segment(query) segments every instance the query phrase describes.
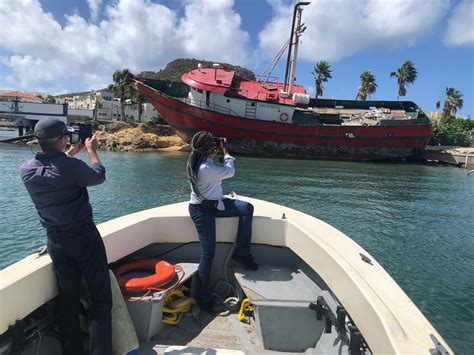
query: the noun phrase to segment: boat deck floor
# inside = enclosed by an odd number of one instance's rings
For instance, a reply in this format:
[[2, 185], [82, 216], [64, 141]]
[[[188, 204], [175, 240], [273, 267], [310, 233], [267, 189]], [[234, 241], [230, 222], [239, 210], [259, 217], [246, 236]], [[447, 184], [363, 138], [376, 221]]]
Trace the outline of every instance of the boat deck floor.
[[[175, 326], [167, 326], [156, 336], [151, 341], [141, 343], [138, 354], [140, 355], [161, 354], [171, 354], [175, 353], [176, 346], [185, 347], [187, 353], [200, 353], [219, 354], [219, 351], [214, 352], [210, 349], [218, 350], [222, 350], [222, 353], [249, 354], [263, 354], [270, 353], [274, 354], [277, 352], [264, 350], [255, 332], [255, 324], [253, 320], [249, 324], [242, 322], [237, 319], [237, 313], [232, 313], [228, 316], [223, 317], [219, 316], [215, 316], [205, 312], [200, 312], [198, 320], [191, 317], [184, 317], [179, 325]], [[203, 352], [206, 348], [207, 352]]]
[[[252, 245], [252, 253], [259, 263], [259, 269], [255, 271], [246, 270], [237, 265], [231, 266], [234, 277], [242, 292], [255, 305], [255, 319], [251, 318], [249, 324], [238, 320], [236, 311], [225, 317], [217, 316], [201, 311], [198, 317], [184, 316], [178, 325], [166, 325], [149, 341], [141, 341], [138, 354], [143, 355], [166, 354], [288, 354], [318, 353], [339, 354], [347, 349], [347, 344], [339, 339], [336, 330], [329, 334], [324, 333], [324, 320], [317, 320], [315, 313], [308, 306], [310, 302], [315, 303], [319, 296], [325, 297], [331, 305], [336, 302], [328, 292], [327, 287], [317, 274], [287, 248], [258, 245]], [[173, 251], [166, 253], [166, 260], [172, 263], [196, 263], [199, 258], [199, 245], [190, 244], [176, 249], [174, 245], [162, 246], [150, 246], [143, 252], [146, 256], [164, 254], [160, 249], [164, 247]], [[218, 244], [211, 274], [214, 280], [224, 279], [225, 259], [232, 245]], [[193, 283], [187, 286], [193, 291]], [[281, 261], [275, 266], [275, 260]]]

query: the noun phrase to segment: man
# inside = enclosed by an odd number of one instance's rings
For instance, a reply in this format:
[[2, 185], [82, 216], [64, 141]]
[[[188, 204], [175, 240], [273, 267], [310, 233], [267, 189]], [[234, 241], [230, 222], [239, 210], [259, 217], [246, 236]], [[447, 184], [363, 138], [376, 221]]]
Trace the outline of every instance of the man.
[[[112, 299], [108, 267], [105, 249], [102, 239], [93, 221], [92, 208], [89, 202], [87, 187], [102, 184], [105, 180], [105, 168], [101, 163], [97, 154], [98, 144], [95, 135], [85, 140], [85, 146], [80, 143], [71, 146], [67, 153], [63, 152], [68, 142], [69, 133], [72, 129], [56, 118], [48, 118], [37, 122], [34, 132], [42, 151], [21, 166], [21, 177], [38, 213], [41, 224], [46, 228], [48, 250], [52, 260], [59, 292], [58, 303], [58, 316], [62, 337], [63, 354], [83, 354], [82, 338], [79, 319], [81, 278], [84, 278], [91, 296], [90, 354], [111, 354], [111, 315]], [[90, 165], [73, 157], [86, 148]]]

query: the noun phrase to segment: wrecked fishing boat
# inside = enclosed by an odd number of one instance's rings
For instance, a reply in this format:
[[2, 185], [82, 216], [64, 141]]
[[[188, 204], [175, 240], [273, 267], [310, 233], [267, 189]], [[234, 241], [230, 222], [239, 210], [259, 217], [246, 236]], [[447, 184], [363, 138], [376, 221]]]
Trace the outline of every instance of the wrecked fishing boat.
[[302, 6], [310, 3], [300, 2], [295, 6], [291, 36], [289, 40], [285, 79], [283, 83], [270, 76], [271, 69], [265, 77], [265, 72], [257, 79], [247, 78], [232, 70], [218, 64], [208, 68], [198, 67], [182, 75], [180, 82], [147, 79], [138, 77], [134, 78], [135, 85], [166, 121], [175, 128], [180, 137], [189, 143], [195, 133], [202, 130], [210, 131], [213, 135], [226, 137], [228, 149], [236, 153], [260, 156], [363, 161], [417, 159], [426, 147], [432, 135], [432, 123], [426, 115], [413, 101], [365, 101], [310, 98], [304, 87], [294, 83], [299, 40], [305, 28], [301, 23]]

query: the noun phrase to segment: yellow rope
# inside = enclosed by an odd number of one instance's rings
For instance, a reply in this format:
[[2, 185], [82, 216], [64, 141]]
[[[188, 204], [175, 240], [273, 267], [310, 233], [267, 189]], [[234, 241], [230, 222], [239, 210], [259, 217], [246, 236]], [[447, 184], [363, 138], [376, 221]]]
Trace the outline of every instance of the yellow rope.
[[254, 310], [254, 308], [248, 298], [245, 298], [242, 302], [239, 312], [238, 316], [238, 320], [241, 321], [245, 321], [246, 317], [246, 316], [244, 313], [244, 311], [248, 311], [253, 312]]
[[181, 320], [182, 316], [188, 312], [196, 302], [195, 299], [186, 296], [184, 292], [190, 292], [186, 287], [183, 286], [176, 289], [170, 291], [166, 294], [164, 299], [163, 314], [162, 322], [165, 324], [174, 325], [178, 324]]

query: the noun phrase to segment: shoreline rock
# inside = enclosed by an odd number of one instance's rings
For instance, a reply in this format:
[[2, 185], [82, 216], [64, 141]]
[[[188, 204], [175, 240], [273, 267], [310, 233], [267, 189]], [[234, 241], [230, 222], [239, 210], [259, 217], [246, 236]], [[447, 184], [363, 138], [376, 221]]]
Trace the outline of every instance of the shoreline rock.
[[[153, 123], [132, 124], [124, 122], [116, 122], [107, 125], [97, 124], [94, 125], [93, 130], [99, 143], [99, 150], [105, 151], [124, 152], [190, 152], [189, 145], [179, 137], [171, 126], [152, 124]], [[14, 142], [18, 144], [37, 145], [37, 140], [33, 139], [26, 142]]]
[[108, 127], [99, 127], [96, 131], [96, 135], [99, 142], [99, 149], [109, 151], [141, 152], [162, 151], [189, 151], [189, 145], [181, 139], [170, 126], [149, 124], [142, 124], [135, 126], [122, 122], [118, 122]]

